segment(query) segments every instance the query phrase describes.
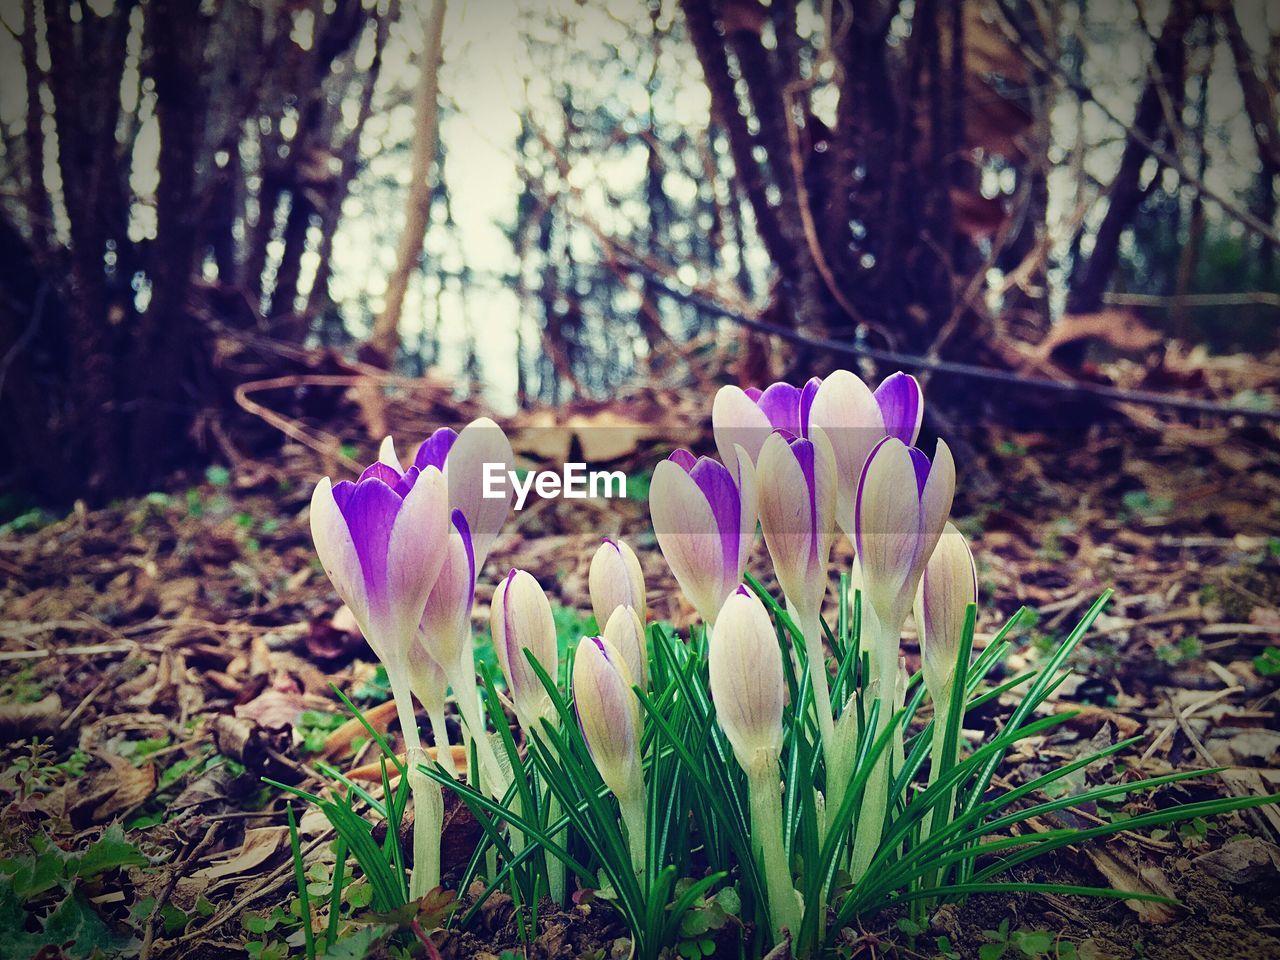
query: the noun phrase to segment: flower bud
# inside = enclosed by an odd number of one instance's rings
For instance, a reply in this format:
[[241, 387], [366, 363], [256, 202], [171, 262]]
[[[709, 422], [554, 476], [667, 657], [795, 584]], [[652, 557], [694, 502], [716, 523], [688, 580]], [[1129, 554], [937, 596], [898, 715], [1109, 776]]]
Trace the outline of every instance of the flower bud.
[[610, 616], [603, 633], [604, 638], [619, 652], [627, 666], [636, 685], [647, 690], [647, 671], [648, 663], [646, 635], [645, 628], [634, 608], [626, 606], [616, 608]]
[[632, 797], [643, 788], [642, 772], [639, 748], [641, 731], [640, 715], [630, 672], [625, 660], [609, 641], [600, 637], [582, 639], [577, 649], [572, 674], [572, 692], [581, 731], [602, 779], [616, 796]]
[[915, 619], [919, 633], [923, 675], [926, 686], [935, 703], [949, 704], [951, 686], [958, 664], [957, 660], [969, 603], [977, 603], [977, 578], [973, 557], [964, 537], [952, 523], [947, 522], [922, 576], [915, 601]]
[[598, 627], [602, 630], [617, 607], [632, 606], [642, 622], [648, 617], [643, 574], [638, 558], [626, 543], [617, 539], [605, 538], [592, 558], [589, 571], [589, 591]]
[[465, 518], [460, 510], [454, 510], [443, 564], [439, 575], [428, 599], [420, 625], [420, 640], [438, 663], [451, 668], [460, 662], [467, 651], [475, 583], [475, 559], [470, 531]]
[[809, 439], [790, 436], [780, 431], [771, 435], [762, 449], [758, 466], [761, 525], [778, 580], [788, 600], [809, 617], [818, 615], [827, 586], [827, 566], [835, 528], [836, 479], [833, 452], [825, 434], [819, 430]]
[[540, 718], [554, 719], [553, 706], [546, 689], [528, 661], [525, 651], [529, 650], [551, 678], [555, 679], [558, 667], [558, 648], [554, 621], [549, 601], [535, 578], [527, 572], [513, 569], [495, 590], [491, 606], [491, 631], [494, 648], [520, 723], [527, 730], [534, 729]]
[[727, 466], [707, 457], [695, 458], [686, 450], [677, 450], [654, 470], [649, 499], [654, 529], [661, 550], [680, 587], [705, 622], [714, 623], [722, 604], [739, 584], [754, 540], [757, 523], [757, 506], [754, 468], [744, 448], [736, 447], [733, 461]]
[[897, 633], [911, 606], [923, 570], [938, 541], [950, 511], [955, 485], [955, 468], [948, 446], [939, 439], [932, 464], [924, 453], [891, 436], [875, 446], [862, 471], [855, 506], [855, 545], [862, 576], [864, 597], [873, 607], [888, 631]]
[[797, 436], [807, 436], [809, 410], [820, 384], [820, 378], [813, 377], [801, 388], [785, 382], [774, 383], [763, 391], [755, 388], [743, 389], [730, 385], [720, 388], [713, 402], [712, 414], [713, 430], [719, 456], [726, 465], [734, 460], [734, 446], [741, 445], [755, 464], [770, 432], [781, 429]]
[[762, 755], [776, 758], [781, 751], [783, 731], [781, 722], [785, 693], [781, 656], [773, 624], [758, 597], [741, 585], [725, 602], [710, 641], [709, 658], [710, 689], [719, 724], [731, 744], [739, 764], [746, 770], [754, 769], [757, 758]]

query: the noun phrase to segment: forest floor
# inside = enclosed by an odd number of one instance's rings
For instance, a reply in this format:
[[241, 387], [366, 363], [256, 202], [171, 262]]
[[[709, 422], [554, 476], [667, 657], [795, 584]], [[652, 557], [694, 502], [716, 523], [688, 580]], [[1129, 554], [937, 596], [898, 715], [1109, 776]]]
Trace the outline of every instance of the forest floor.
[[[339, 603], [314, 558], [305, 515], [312, 485], [321, 472], [347, 473], [305, 447], [291, 444], [269, 463], [246, 460], [103, 509], [27, 515], [4, 528], [0, 543], [0, 939], [23, 955], [86, 956], [94, 949], [146, 957], [298, 955], [301, 942], [285, 804], [261, 776], [319, 789], [321, 760], [347, 771], [371, 759], [329, 686], [335, 684], [396, 732], [373, 656], [338, 614]], [[980, 644], [1023, 603], [1038, 612], [1017, 643], [1015, 661], [1034, 663], [1108, 586], [1116, 595], [1075, 658], [1076, 675], [1058, 691], [1053, 709], [1080, 711], [1070, 723], [1017, 749], [1000, 776], [1017, 783], [1044, 772], [1046, 761], [1073, 758], [1139, 734], [1143, 742], [1087, 774], [1087, 782], [1212, 766], [1222, 772], [1117, 804], [1063, 810], [1067, 826], [1124, 818], [1159, 802], [1280, 791], [1280, 703], [1280, 437], [1274, 427], [1205, 425], [1156, 428], [1123, 416], [1086, 429], [987, 435], [977, 458], [958, 443], [961, 527], [975, 540], [981, 586]], [[1262, 809], [1071, 848], [1026, 870], [1022, 877], [1157, 892], [1178, 899], [1180, 906], [1049, 896], [983, 896], [937, 911], [926, 931], [878, 915], [845, 936], [844, 957], [1280, 957], [1280, 809]], [[601, 535], [622, 533], [643, 557], [653, 618], [687, 625], [690, 615], [656, 549], [643, 502], [649, 469], [674, 445], [710, 446], [710, 438], [673, 425], [702, 419], [682, 396], [645, 392], [606, 407], [522, 417], [510, 432], [518, 455], [530, 463], [574, 459], [629, 471], [626, 501], [537, 501], [514, 515], [480, 577], [474, 623], [483, 650], [492, 588], [507, 567], [529, 568], [549, 591], [562, 635], [592, 630], [586, 568]], [[588, 903], [544, 914], [529, 957], [618, 956], [624, 931], [604, 905]], [[498, 895], [465, 934], [436, 934], [444, 957], [486, 956], [517, 948], [509, 901]], [[311, 810], [299, 822], [310, 880], [320, 902], [334, 862], [326, 820]], [[456, 878], [477, 831], [460, 806], [450, 805], [444, 852], [446, 874]], [[400, 437], [422, 436], [431, 425], [418, 407], [391, 418]], [[919, 654], [910, 634], [903, 645], [914, 668]]]

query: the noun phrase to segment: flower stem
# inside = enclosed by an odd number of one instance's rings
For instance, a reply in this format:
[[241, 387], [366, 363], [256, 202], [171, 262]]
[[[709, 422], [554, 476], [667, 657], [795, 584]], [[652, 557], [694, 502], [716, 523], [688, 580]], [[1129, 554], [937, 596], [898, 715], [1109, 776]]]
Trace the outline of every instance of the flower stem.
[[412, 899], [419, 899], [440, 883], [440, 845], [443, 815], [443, 800], [440, 785], [418, 770], [418, 764], [425, 759], [416, 722], [412, 696], [408, 686], [406, 670], [387, 670], [406, 748], [406, 767], [414, 809], [414, 861], [410, 877], [410, 895]]
[[449, 742], [443, 705], [439, 705], [428, 709], [428, 715], [436, 748], [437, 760], [450, 776], [457, 780], [458, 773]]
[[627, 835], [630, 856], [633, 868], [637, 876], [643, 877], [646, 869], [647, 855], [647, 817], [645, 791], [642, 786], [626, 796], [618, 795], [621, 816]]
[[[889, 774], [893, 748], [887, 747], [877, 757], [867, 779], [861, 803], [855, 821], [857, 826], [851, 863], [851, 875], [855, 881], [860, 880], [877, 851], [882, 834], [884, 818], [889, 804]], [[895, 711], [897, 670], [901, 628], [889, 629], [875, 615], [872, 609], [864, 606], [864, 626], [871, 638], [871, 674], [867, 689], [875, 694], [879, 709], [875, 728], [865, 731], [874, 744], [891, 722]]]
[[803, 635], [810, 680], [814, 695], [814, 703], [828, 776], [825, 799], [828, 810], [837, 810], [842, 802], [845, 786], [838, 775], [839, 765], [836, 761], [836, 741], [825, 652], [819, 611], [801, 614], [799, 625]]
[[747, 770], [751, 819], [751, 835], [756, 854], [761, 861], [775, 941], [782, 942], [786, 930], [797, 935], [801, 917], [800, 900], [794, 886], [784, 843], [781, 798], [777, 755], [762, 751], [754, 759]]

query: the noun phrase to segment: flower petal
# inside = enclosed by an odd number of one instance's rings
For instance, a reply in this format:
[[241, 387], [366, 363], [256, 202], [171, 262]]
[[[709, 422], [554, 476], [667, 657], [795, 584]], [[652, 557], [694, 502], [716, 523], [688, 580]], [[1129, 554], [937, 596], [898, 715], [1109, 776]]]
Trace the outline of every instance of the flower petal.
[[454, 443], [458, 436], [457, 432], [448, 427], [436, 429], [419, 447], [415, 454], [414, 463], [421, 469], [431, 466], [443, 471], [446, 460]]
[[852, 540], [854, 534], [854, 503], [858, 483], [868, 456], [874, 447], [885, 437], [884, 424], [880, 409], [871, 391], [861, 379], [847, 370], [837, 370], [822, 381], [813, 396], [807, 433], [819, 428], [825, 433], [832, 447], [838, 479], [837, 488], [836, 519], [839, 525]]
[[445, 557], [448, 522], [446, 490], [443, 477], [436, 469], [428, 468], [420, 476], [405, 498], [390, 532], [386, 554], [386, 587], [388, 599], [388, 620], [389, 642], [400, 645], [399, 654], [406, 657], [416, 636], [431, 590], [436, 581]]
[[712, 424], [718, 453], [723, 463], [728, 464], [733, 460], [733, 449], [735, 445], [742, 445], [754, 462], [772, 428], [766, 415], [760, 408], [750, 393], [730, 384], [720, 388], [712, 403]]
[[652, 523], [659, 546], [672, 572], [685, 595], [705, 621], [713, 623], [726, 594], [722, 589], [724, 553], [715, 517], [705, 497], [695, 481], [676, 461], [668, 459], [660, 462], [654, 470], [649, 497]]
[[503, 485], [506, 492], [503, 496], [488, 498], [484, 496], [485, 463], [500, 463], [505, 471], [514, 470], [514, 456], [510, 443], [502, 429], [491, 419], [482, 417], [467, 425], [457, 437], [449, 452], [444, 470], [447, 481], [451, 506], [462, 511], [466, 518], [471, 531], [477, 571], [482, 569], [492, 547], [509, 515], [516, 492], [508, 485]]
[[383, 440], [379, 448], [379, 461], [393, 468], [399, 473], [404, 473], [404, 468], [396, 452], [393, 437], [388, 434]]
[[[313, 493], [310, 509], [310, 525], [315, 548], [321, 563], [340, 598], [348, 606], [360, 627], [367, 636], [368, 604], [364, 576], [357, 551], [346, 520], [335, 499], [330, 479], [326, 476], [317, 485]], [[354, 489], [354, 485], [347, 482], [347, 486]]]
[[881, 410], [887, 435], [896, 437], [909, 446], [915, 444], [922, 423], [924, 406], [922, 393], [919, 383], [913, 376], [897, 371], [884, 380], [875, 392], [875, 398]]
[[917, 492], [913, 460], [906, 446], [897, 438], [886, 438], [871, 454], [863, 471], [856, 502], [856, 544], [867, 598], [887, 625], [899, 628], [914, 598], [915, 584], [912, 579], [920, 538], [920, 503]]

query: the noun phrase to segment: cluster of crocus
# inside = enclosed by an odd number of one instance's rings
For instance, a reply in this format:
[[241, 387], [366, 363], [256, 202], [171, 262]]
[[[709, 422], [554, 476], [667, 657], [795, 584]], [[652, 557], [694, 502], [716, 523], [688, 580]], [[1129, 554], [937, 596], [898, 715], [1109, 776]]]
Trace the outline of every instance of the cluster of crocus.
[[[914, 606], [924, 657], [925, 682], [935, 704], [934, 754], [941, 754], [967, 607], [977, 599], [972, 559], [961, 535], [947, 524], [956, 477], [949, 449], [940, 440], [932, 461], [916, 447], [924, 401], [915, 378], [895, 373], [874, 392], [848, 370], [797, 386], [779, 382], [762, 391], [722, 387], [711, 412], [719, 460], [678, 449], [654, 468], [649, 504], [657, 542], [681, 590], [705, 625], [707, 679], [717, 722], [747, 780], [753, 853], [767, 889], [769, 925], [778, 939], [797, 929], [807, 906], [791, 875], [780, 788], [787, 692], [783, 667], [802, 658], [812, 699], [796, 707], [815, 728], [825, 762], [819, 799], [828, 811], [842, 809], [860, 734], [880, 739], [902, 707], [906, 690], [900, 651], [902, 625]], [[510, 510], [510, 500], [482, 498], [484, 464], [512, 464], [512, 450], [497, 425], [481, 419], [458, 433], [441, 429], [424, 441], [406, 468], [388, 439], [377, 462], [354, 483], [320, 482], [312, 503], [312, 528], [323, 565], [387, 669], [406, 741], [418, 825], [435, 825], [415, 829], [414, 895], [439, 882], [439, 790], [423, 771], [410, 693], [426, 708], [444, 771], [456, 775], [443, 721], [445, 695], [451, 686], [480, 769], [471, 771], [494, 800], [507, 795], [518, 757], [499, 758], [488, 736], [475, 675], [471, 620], [477, 577]], [[645, 773], [650, 761], [643, 704], [651, 680], [646, 589], [641, 560], [620, 538], [604, 538], [589, 563], [590, 600], [600, 634], [578, 641], [568, 679], [578, 734], [603, 785], [612, 796], [637, 877], [645, 868], [649, 830]], [[558, 689], [560, 646], [549, 599], [532, 573], [513, 569], [496, 584], [490, 611], [491, 635], [510, 703], [526, 743], [562, 743], [568, 707]], [[875, 706], [876, 724], [860, 732], [853, 699], [835, 709], [823, 625], [833, 543], [842, 530], [856, 548], [854, 579], [861, 589], [861, 642], [870, 666], [857, 672], [859, 707]], [[890, 793], [890, 772], [903, 764], [901, 732], [864, 775], [845, 861], [856, 878], [878, 851]], [[743, 583], [759, 527], [785, 604], [792, 649], [785, 655], [769, 611]], [[510, 829], [512, 851], [524, 850], [522, 831], [537, 833], [520, 799]], [[543, 824], [559, 820], [558, 797], [547, 794]], [[564, 876], [547, 866], [551, 893], [562, 900]]]
[[[832, 542], [839, 528], [856, 546], [855, 579], [862, 587], [862, 635], [871, 666], [862, 681], [864, 704], [879, 702], [874, 737], [888, 728], [901, 703], [900, 634], [949, 515], [955, 482], [954, 464], [946, 444], [939, 440], [933, 460], [914, 446], [923, 420], [923, 396], [915, 378], [897, 372], [873, 392], [850, 371], [838, 371], [825, 379], [813, 378], [800, 387], [778, 382], [762, 390], [722, 387], [713, 402], [712, 415], [716, 444], [724, 465], [679, 451], [655, 471], [650, 503], [658, 541], [686, 596], [709, 626], [713, 624], [711, 691], [724, 725], [728, 702], [755, 695], [771, 703], [779, 694], [769, 673], [757, 672], [734, 686], [714, 666], [723, 615], [742, 575], [755, 530], [749, 505], [756, 506], [775, 575], [803, 644], [826, 765], [826, 802], [830, 810], [843, 800], [857, 731], [853, 722], [837, 723], [832, 706], [821, 622]], [[968, 551], [955, 531], [937, 571], [922, 591], [926, 634], [950, 637], [950, 648], [934, 641], [936, 662], [944, 662], [957, 643], [956, 623], [973, 597], [955, 585], [958, 549]], [[900, 729], [894, 749], [883, 751], [865, 784], [850, 865], [857, 877], [877, 850], [889, 797], [889, 770], [901, 748]], [[936, 704], [944, 694], [936, 678], [929, 688]]]
[[354, 482], [321, 479], [311, 499], [310, 521], [317, 554], [336, 591], [351, 610], [372, 650], [385, 665], [406, 746], [408, 775], [415, 805], [414, 862], [410, 891], [418, 898], [439, 883], [439, 845], [443, 808], [439, 786], [418, 772], [423, 752], [411, 700], [416, 694], [430, 718], [439, 760], [452, 770], [453, 761], [442, 716], [447, 686], [453, 685], [471, 734], [483, 740], [484, 723], [474, 691], [470, 621], [476, 576], [511, 507], [509, 501], [481, 499], [478, 495], [484, 462], [511, 463], [512, 452], [504, 433], [493, 421], [481, 418], [460, 431], [439, 430], [421, 444], [407, 469], [397, 457], [390, 437], [383, 442], [379, 459]]

